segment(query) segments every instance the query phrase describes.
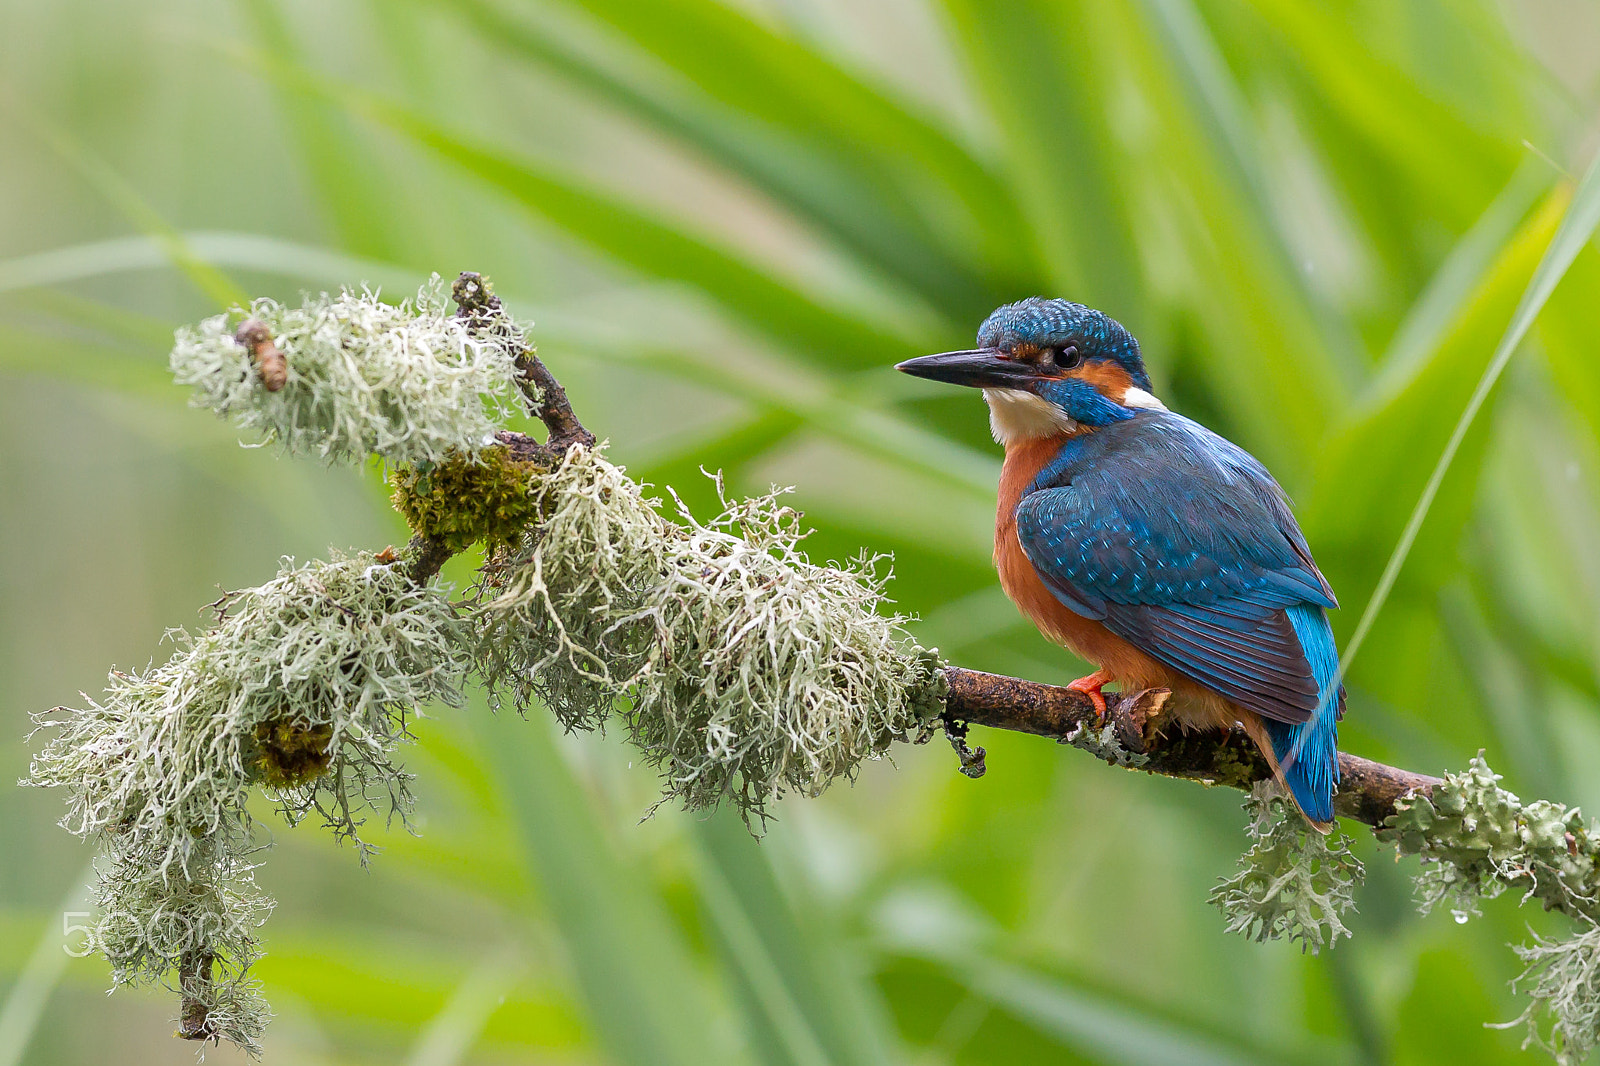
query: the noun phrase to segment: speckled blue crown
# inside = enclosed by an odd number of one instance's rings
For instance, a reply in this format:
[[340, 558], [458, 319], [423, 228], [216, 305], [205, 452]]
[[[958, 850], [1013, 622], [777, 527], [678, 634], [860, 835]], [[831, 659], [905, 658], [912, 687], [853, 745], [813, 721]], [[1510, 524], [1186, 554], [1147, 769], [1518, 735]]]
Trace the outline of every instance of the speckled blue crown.
[[998, 308], [982, 323], [977, 336], [979, 347], [1008, 349], [1020, 343], [1027, 343], [1042, 347], [1060, 347], [1074, 343], [1085, 357], [1100, 357], [1114, 360], [1126, 370], [1137, 387], [1150, 390], [1151, 383], [1143, 364], [1137, 340], [1117, 321], [1095, 309], [1063, 299], [1032, 297]]

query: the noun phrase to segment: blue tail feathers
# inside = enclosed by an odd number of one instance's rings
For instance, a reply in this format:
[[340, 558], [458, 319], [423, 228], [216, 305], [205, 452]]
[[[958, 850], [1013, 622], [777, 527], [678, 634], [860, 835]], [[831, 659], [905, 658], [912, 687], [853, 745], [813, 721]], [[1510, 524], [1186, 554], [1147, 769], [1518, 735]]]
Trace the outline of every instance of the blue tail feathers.
[[1264, 724], [1293, 797], [1306, 816], [1314, 822], [1330, 822], [1333, 818], [1332, 797], [1339, 778], [1337, 747], [1337, 723], [1342, 711], [1343, 696], [1342, 685], [1335, 691], [1338, 673], [1338, 651], [1323, 608], [1312, 605], [1289, 606], [1286, 611], [1308, 659], [1321, 694], [1317, 712], [1305, 723], [1291, 724], [1267, 720]]

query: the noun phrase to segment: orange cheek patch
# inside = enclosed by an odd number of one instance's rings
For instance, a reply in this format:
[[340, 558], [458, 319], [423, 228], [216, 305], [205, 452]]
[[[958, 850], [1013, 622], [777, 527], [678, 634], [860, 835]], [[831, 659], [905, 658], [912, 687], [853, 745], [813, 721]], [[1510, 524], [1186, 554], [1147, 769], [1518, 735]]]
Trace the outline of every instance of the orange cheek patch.
[[1068, 375], [1090, 382], [1103, 395], [1118, 402], [1133, 384], [1131, 377], [1126, 370], [1114, 362], [1103, 360], [1094, 360], [1072, 371]]

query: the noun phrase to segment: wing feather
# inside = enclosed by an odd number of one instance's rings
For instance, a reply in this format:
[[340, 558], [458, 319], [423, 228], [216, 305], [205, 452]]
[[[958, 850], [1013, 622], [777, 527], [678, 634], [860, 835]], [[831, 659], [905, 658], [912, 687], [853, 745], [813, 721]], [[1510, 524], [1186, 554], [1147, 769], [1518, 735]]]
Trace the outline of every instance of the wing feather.
[[1017, 507], [1017, 532], [1023, 550], [1051, 592], [1070, 610], [1098, 621], [1145, 652], [1235, 702], [1272, 720], [1294, 723], [1309, 720], [1319, 701], [1318, 683], [1286, 609], [1303, 604], [1329, 608], [1336, 604], [1275, 481], [1249, 454], [1181, 416], [1152, 412], [1069, 441], [1056, 461], [1042, 473]]

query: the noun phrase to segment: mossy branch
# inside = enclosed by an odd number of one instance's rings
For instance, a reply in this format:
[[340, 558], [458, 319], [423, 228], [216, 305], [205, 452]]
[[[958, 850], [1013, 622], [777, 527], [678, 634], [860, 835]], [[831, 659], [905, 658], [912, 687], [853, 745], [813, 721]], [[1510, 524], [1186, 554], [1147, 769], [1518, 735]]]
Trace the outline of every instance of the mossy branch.
[[[887, 602], [878, 558], [818, 566], [799, 547], [807, 532], [778, 494], [731, 500], [709, 522], [656, 498], [611, 462], [484, 279], [468, 271], [450, 287], [458, 309], [447, 315], [439, 279], [396, 308], [367, 291], [315, 298], [295, 310], [263, 299], [179, 332], [171, 360], [177, 379], [196, 387], [196, 400], [290, 451], [339, 461], [377, 456], [387, 463], [396, 506], [415, 533], [404, 559], [391, 550], [284, 568], [271, 583], [218, 600], [216, 625], [197, 636], [179, 633], [180, 653], [141, 674], [114, 673], [104, 701], [40, 717], [56, 734], [33, 761], [30, 784], [63, 786], [70, 798], [63, 825], [104, 848], [95, 939], [119, 984], [178, 980], [181, 1036], [256, 1047], [268, 1014], [251, 969], [270, 902], [253, 887], [256, 828], [245, 805], [252, 788], [264, 788], [291, 823], [315, 811], [338, 837], [355, 841], [365, 805], [405, 816], [410, 794], [396, 751], [425, 702], [459, 703], [468, 672], [519, 711], [546, 707], [569, 730], [616, 725], [661, 773], [663, 797], [695, 809], [732, 802], [757, 832], [781, 795], [816, 795], [898, 742], [927, 740], [942, 725], [971, 778], [984, 774], [984, 750], [967, 745], [969, 724], [1036, 734], [1079, 747], [1111, 765], [1248, 791], [1251, 841], [1240, 871], [1212, 893], [1231, 930], [1320, 949], [1343, 937], [1361, 871], [1343, 839], [1315, 836], [1271, 790], [1267, 765], [1244, 733], [1186, 733], [1169, 720], [1165, 689], [1123, 694], [1102, 719], [1086, 697], [1067, 689], [950, 666], [911, 639]], [[1421, 902], [1472, 914], [1477, 900], [1513, 886], [1581, 923], [1577, 936], [1525, 948], [1529, 1038], [1574, 1063], [1600, 1040], [1600, 851], [1577, 810], [1511, 796], [1479, 757], [1465, 774], [1437, 778], [1343, 754], [1335, 810], [1422, 861]], [[455, 602], [434, 579], [450, 556], [477, 545], [486, 552], [475, 589]], [[518, 404], [545, 423], [545, 442], [504, 428]]]
[[[1080, 747], [1110, 726], [1118, 746], [1100, 745], [1095, 753], [1110, 764], [1134, 767], [1149, 773], [1249, 791], [1257, 784], [1271, 778], [1270, 769], [1254, 743], [1238, 728], [1226, 733], [1187, 733], [1169, 728], [1164, 714], [1165, 690], [1151, 690], [1111, 698], [1104, 721], [1086, 696], [1066, 688], [950, 666], [945, 672], [949, 687], [944, 710], [946, 719], [1053, 738]], [[1334, 801], [1337, 814], [1377, 829], [1396, 813], [1396, 802], [1407, 795], [1427, 795], [1442, 779], [1340, 753], [1341, 782]]]

